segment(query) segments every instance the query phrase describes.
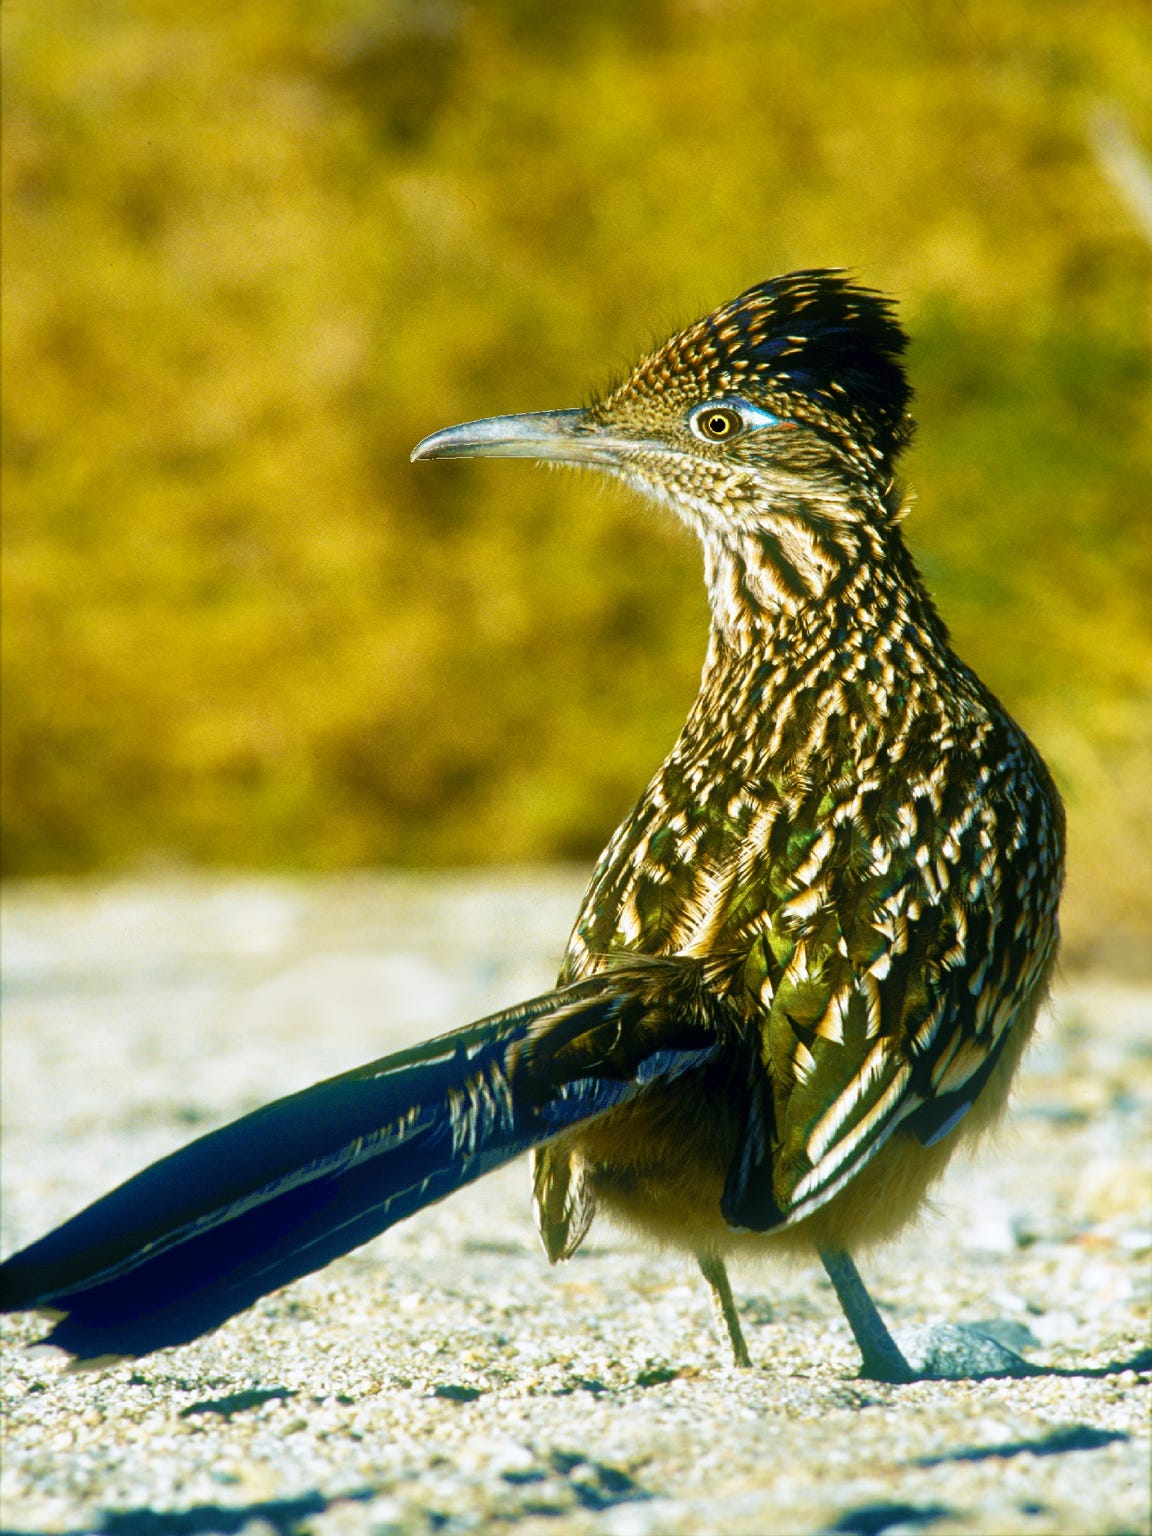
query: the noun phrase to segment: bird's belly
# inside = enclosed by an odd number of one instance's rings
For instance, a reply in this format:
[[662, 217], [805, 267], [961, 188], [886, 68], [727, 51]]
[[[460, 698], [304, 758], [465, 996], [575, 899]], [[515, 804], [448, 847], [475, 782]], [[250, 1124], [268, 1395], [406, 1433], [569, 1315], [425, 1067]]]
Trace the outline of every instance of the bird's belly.
[[651, 1240], [695, 1254], [745, 1255], [808, 1258], [820, 1247], [857, 1252], [893, 1238], [922, 1212], [927, 1196], [960, 1146], [977, 1141], [1004, 1111], [1011, 1081], [1034, 1022], [1029, 1016], [1021, 1021], [975, 1106], [952, 1133], [926, 1148], [908, 1128], [900, 1127], [843, 1189], [805, 1219], [763, 1232], [732, 1229], [721, 1214], [722, 1191], [744, 1134], [739, 1095], [723, 1082], [704, 1084], [693, 1075], [650, 1092], [631, 1104], [567, 1133], [552, 1150], [579, 1163], [598, 1210]]
[[598, 1209], [655, 1241], [694, 1252], [719, 1251], [730, 1244], [731, 1233], [719, 1210], [725, 1180], [737, 1148], [740, 1129], [735, 1112], [716, 1094], [702, 1094], [697, 1082], [663, 1088], [578, 1131], [571, 1140]]
[[894, 1237], [921, 1212], [929, 1189], [943, 1173], [955, 1150], [955, 1136], [926, 1149], [910, 1133], [899, 1129], [859, 1174], [824, 1206], [802, 1220], [761, 1232], [731, 1228], [721, 1213], [721, 1198], [733, 1153], [725, 1160], [714, 1142], [686, 1137], [682, 1123], [673, 1135], [632, 1139], [625, 1124], [580, 1139], [574, 1150], [580, 1158], [599, 1211], [650, 1240], [695, 1254], [808, 1258], [820, 1247], [857, 1252]]

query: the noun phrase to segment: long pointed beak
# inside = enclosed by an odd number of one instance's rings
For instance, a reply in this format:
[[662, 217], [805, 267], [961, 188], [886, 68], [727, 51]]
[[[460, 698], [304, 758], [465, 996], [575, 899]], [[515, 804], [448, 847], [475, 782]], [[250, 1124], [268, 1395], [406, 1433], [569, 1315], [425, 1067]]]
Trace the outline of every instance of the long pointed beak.
[[468, 457], [507, 457], [607, 465], [615, 463], [622, 444], [591, 421], [587, 412], [580, 408], [486, 418], [443, 429], [423, 439], [412, 452], [411, 460]]

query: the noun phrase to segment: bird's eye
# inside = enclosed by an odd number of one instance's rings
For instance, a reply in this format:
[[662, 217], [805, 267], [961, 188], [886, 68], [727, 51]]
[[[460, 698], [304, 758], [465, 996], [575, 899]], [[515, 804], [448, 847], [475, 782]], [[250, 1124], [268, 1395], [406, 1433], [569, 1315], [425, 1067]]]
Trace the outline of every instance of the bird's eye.
[[720, 442], [733, 440], [745, 431], [745, 422], [741, 413], [732, 407], [724, 405], [711, 405], [702, 407], [693, 413], [689, 423], [691, 430], [699, 437], [710, 442]]

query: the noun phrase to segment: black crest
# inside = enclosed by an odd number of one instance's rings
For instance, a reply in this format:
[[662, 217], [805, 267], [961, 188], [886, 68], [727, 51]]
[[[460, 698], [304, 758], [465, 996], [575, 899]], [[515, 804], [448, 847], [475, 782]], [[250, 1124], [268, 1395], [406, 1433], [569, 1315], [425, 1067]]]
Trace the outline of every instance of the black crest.
[[826, 416], [849, 421], [885, 458], [899, 450], [912, 428], [906, 414], [911, 394], [901, 361], [908, 342], [888, 300], [835, 270], [801, 270], [753, 286], [684, 333], [705, 346], [713, 370], [735, 387], [794, 400], [802, 407], [796, 412], [816, 424]]

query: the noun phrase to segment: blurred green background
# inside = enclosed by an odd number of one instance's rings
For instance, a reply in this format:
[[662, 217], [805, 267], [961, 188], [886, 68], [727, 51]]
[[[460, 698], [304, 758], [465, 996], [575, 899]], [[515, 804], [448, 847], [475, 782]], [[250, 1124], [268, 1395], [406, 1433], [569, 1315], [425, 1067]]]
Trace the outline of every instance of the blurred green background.
[[732, 0], [591, 0], [561, 7], [525, 0], [303, 0], [186, 4], [60, 1], [4, 7], [4, 870], [22, 876], [190, 864], [326, 870], [365, 865], [592, 859], [672, 741], [695, 689], [707, 627], [697, 549], [668, 519], [585, 477], [511, 464], [410, 466], [409, 448], [429, 430], [476, 415], [579, 403], [652, 341], [760, 278], [800, 265], [843, 265], [901, 299], [921, 427], [906, 471], [919, 496], [907, 531], [963, 651], [1036, 738], [1065, 792], [1071, 817], [1070, 955], [1128, 963], [1152, 931], [1152, 234], [1140, 222], [1132, 146], [1152, 150], [1152, 10], [1145, 0], [816, 0], [803, 8]]

